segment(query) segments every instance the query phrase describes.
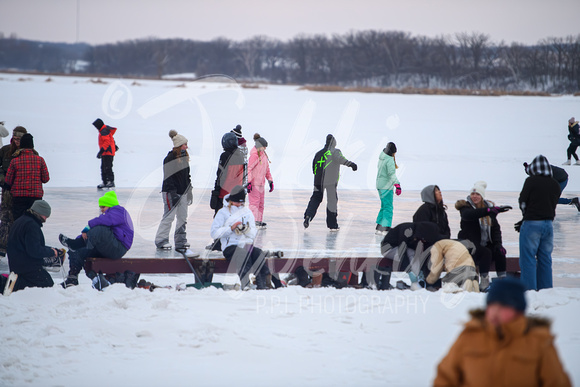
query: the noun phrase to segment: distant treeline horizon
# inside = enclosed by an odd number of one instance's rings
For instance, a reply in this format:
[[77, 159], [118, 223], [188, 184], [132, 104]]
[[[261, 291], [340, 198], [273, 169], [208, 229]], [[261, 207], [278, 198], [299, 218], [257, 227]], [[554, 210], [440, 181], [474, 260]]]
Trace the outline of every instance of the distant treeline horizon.
[[580, 92], [580, 35], [561, 38], [553, 37], [542, 39], [534, 45], [494, 43], [487, 34], [475, 32], [434, 37], [414, 36], [407, 32], [367, 30], [332, 35], [299, 35], [286, 41], [260, 36], [238, 41], [222, 38], [207, 41], [149, 38], [94, 45], [83, 43], [54, 43], [26, 40], [0, 35], [0, 70], [17, 70], [44, 73], [81, 74], [99, 74], [120, 77], [140, 77], [161, 78], [166, 75], [192, 73], [199, 77], [212, 74], [223, 74], [244, 82], [260, 82], [278, 84], [296, 84], [308, 86], [337, 86], [343, 88], [504, 90], [510, 92], [537, 92], [555, 94], [567, 94]]

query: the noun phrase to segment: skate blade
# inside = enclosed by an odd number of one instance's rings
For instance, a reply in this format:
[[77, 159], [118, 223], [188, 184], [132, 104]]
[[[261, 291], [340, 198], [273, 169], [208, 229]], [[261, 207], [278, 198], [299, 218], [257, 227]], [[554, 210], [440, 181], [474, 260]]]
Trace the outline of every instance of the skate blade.
[[15, 272], [11, 272], [7, 280], [3, 293], [4, 296], [9, 296], [13, 291], [18, 276]]

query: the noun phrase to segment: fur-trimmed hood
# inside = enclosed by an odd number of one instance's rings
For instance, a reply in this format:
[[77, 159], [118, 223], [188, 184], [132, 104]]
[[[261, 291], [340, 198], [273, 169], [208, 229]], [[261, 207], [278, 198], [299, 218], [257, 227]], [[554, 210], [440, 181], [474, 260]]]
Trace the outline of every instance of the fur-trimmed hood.
[[[527, 326], [527, 330], [538, 327], [549, 328], [551, 327], [551, 320], [547, 318], [536, 316], [526, 316]], [[469, 311], [469, 315], [475, 320], [484, 324], [485, 320], [485, 309], [477, 308], [479, 309], [474, 309]]]

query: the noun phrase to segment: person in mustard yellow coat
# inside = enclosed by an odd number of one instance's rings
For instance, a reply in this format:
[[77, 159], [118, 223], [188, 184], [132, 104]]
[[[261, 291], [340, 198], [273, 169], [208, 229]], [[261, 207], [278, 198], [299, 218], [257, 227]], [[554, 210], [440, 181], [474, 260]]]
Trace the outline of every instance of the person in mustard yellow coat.
[[554, 337], [550, 331], [550, 323], [547, 319], [525, 316], [526, 303], [524, 286], [518, 279], [507, 277], [493, 282], [488, 293], [486, 309], [471, 311], [471, 319], [437, 368], [437, 373], [433, 386], [508, 386], [512, 387], [523, 386], [571, 386], [571, 382], [560, 361], [554, 343]]

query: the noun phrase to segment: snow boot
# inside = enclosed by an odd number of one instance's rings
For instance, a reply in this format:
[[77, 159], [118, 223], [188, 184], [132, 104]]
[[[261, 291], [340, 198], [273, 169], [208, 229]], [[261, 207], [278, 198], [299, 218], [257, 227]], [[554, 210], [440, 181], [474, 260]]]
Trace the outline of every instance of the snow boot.
[[309, 216], [305, 216], [304, 219], [304, 220], [303, 224], [305, 229], [309, 227], [310, 221], [312, 220]]
[[303, 266], [299, 266], [295, 271], [296, 278], [298, 279], [298, 285], [305, 287], [310, 284], [311, 281], [309, 276]]
[[134, 289], [137, 285], [140, 274], [129, 270], [124, 271], [124, 282], [127, 288], [132, 289]]
[[89, 277], [92, 281], [92, 287], [97, 290], [101, 291], [105, 288], [109, 286], [110, 284], [105, 277], [102, 272], [96, 273], [96, 272], [91, 270], [91, 271], [87, 273], [87, 277]]

